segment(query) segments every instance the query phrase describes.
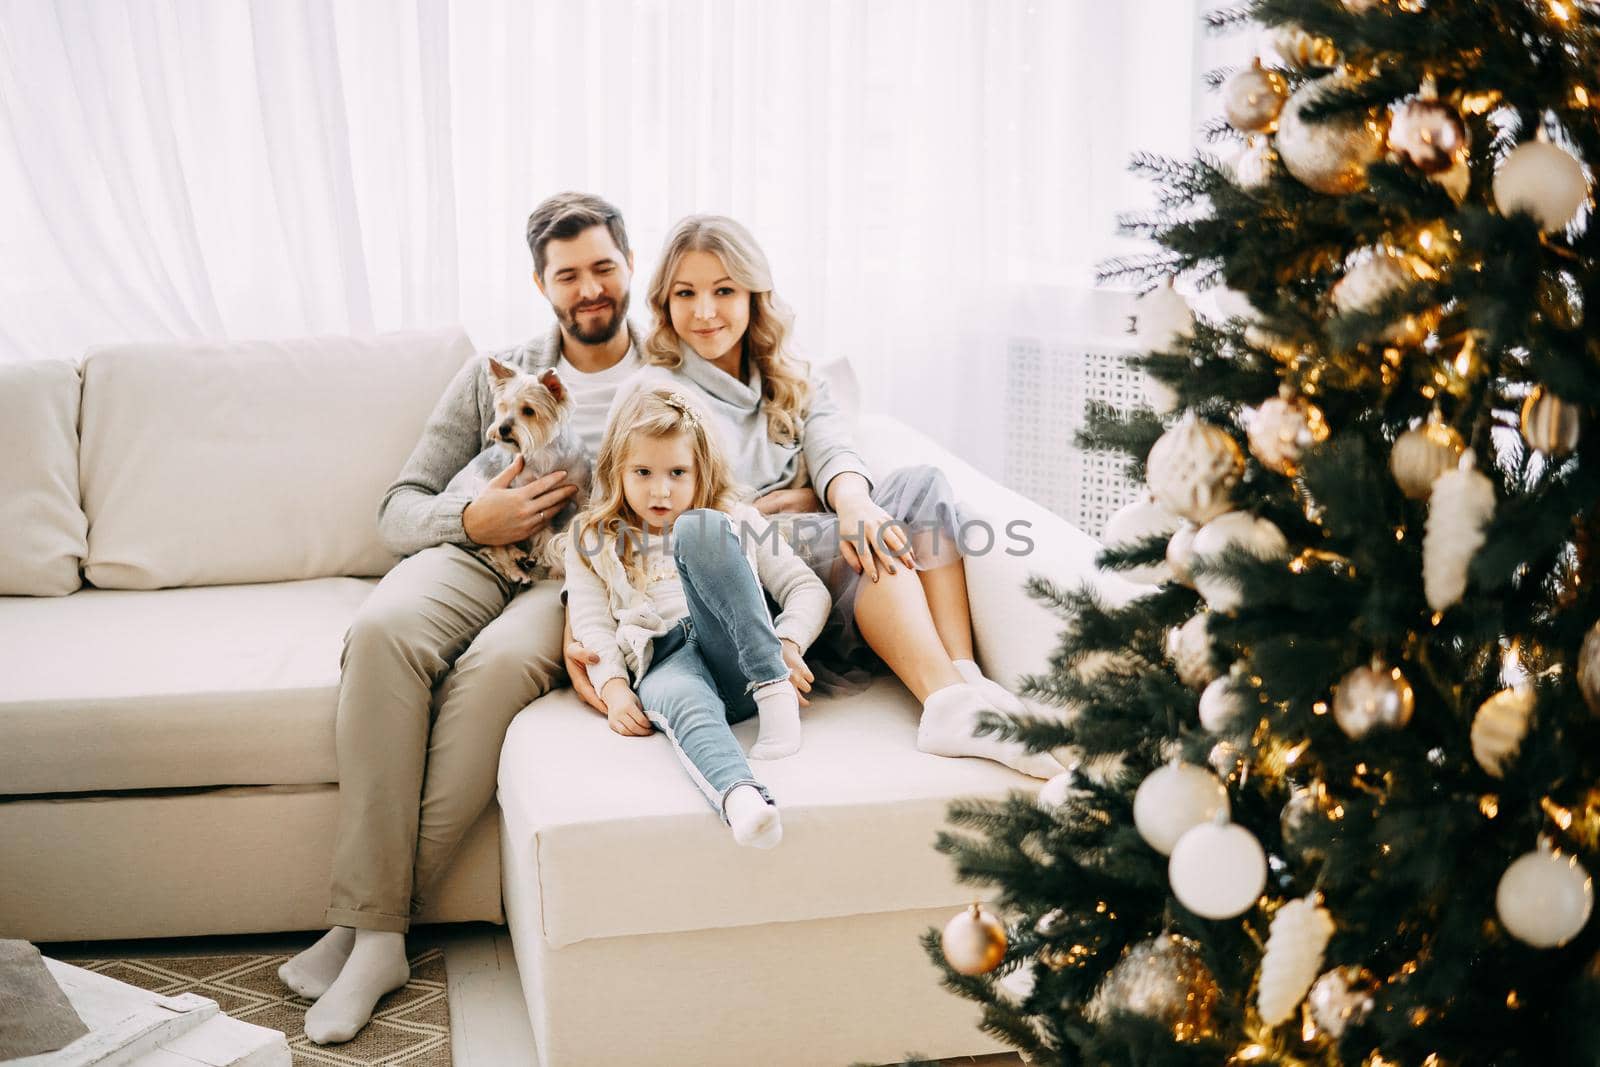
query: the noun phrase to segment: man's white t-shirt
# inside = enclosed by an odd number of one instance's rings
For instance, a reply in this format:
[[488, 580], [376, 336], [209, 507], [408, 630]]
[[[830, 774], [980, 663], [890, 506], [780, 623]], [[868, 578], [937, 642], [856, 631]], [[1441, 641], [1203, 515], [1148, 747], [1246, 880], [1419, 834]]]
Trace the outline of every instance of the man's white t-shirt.
[[556, 364], [557, 372], [570, 391], [574, 403], [573, 428], [586, 452], [592, 457], [597, 457], [605, 426], [605, 420], [618, 386], [642, 366], [636, 350], [631, 345], [624, 357], [611, 367], [594, 373], [578, 371], [562, 354]]

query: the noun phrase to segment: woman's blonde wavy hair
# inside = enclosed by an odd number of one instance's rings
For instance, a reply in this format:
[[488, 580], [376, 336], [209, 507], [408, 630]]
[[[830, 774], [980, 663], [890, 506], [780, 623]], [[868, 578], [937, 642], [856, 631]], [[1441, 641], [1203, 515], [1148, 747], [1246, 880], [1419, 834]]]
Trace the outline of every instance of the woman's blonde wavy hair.
[[[626, 399], [611, 418], [598, 452], [593, 475], [594, 489], [589, 504], [575, 516], [563, 538], [576, 538], [580, 557], [592, 571], [595, 549], [618, 552], [629, 581], [635, 588], [643, 589], [644, 575], [640, 557], [642, 518], [627, 504], [622, 487], [630, 446], [637, 437], [662, 438], [683, 435], [688, 437], [695, 464], [696, 487], [690, 507], [729, 512], [741, 498], [741, 490], [734, 480], [731, 466], [706, 421], [711, 417], [685, 394], [670, 387], [643, 388]], [[566, 540], [562, 541], [560, 552], [565, 553]]]
[[787, 344], [793, 321], [793, 312], [774, 292], [771, 271], [765, 255], [748, 230], [731, 218], [715, 215], [693, 215], [681, 220], [669, 237], [646, 296], [655, 324], [644, 346], [643, 362], [675, 369], [683, 363], [682, 340], [672, 327], [669, 303], [672, 281], [684, 256], [692, 250], [716, 254], [733, 280], [751, 292], [749, 324], [743, 341], [745, 354], [760, 372], [763, 384], [762, 410], [766, 413], [769, 439], [784, 444], [799, 444], [812, 397], [808, 365], [790, 352]]

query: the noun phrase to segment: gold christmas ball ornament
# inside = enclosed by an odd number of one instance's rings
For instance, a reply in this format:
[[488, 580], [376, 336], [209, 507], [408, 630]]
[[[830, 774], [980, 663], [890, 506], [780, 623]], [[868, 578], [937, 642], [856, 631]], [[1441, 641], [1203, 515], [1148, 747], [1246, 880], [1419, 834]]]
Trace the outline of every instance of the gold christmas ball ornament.
[[1547, 840], [1542, 839], [1537, 849], [1524, 854], [1510, 865], [1498, 884], [1496, 895], [1496, 912], [1510, 935], [1536, 948], [1557, 948], [1567, 944], [1581, 933], [1592, 912], [1593, 900], [1592, 879], [1577, 858], [1556, 852]]
[[1329, 433], [1322, 411], [1302, 397], [1297, 396], [1286, 385], [1278, 396], [1265, 401], [1250, 413], [1247, 436], [1250, 452], [1268, 469], [1287, 476], [1295, 475], [1301, 457], [1307, 449], [1326, 440]]
[[1276, 128], [1278, 117], [1288, 97], [1288, 82], [1278, 71], [1264, 69], [1258, 58], [1250, 67], [1239, 71], [1229, 77], [1222, 87], [1223, 111], [1230, 124], [1243, 133], [1267, 133]]
[[1358, 966], [1343, 966], [1324, 972], [1312, 985], [1307, 997], [1307, 1001], [1313, 1021], [1321, 1031], [1336, 1040], [1342, 1037], [1348, 1027], [1361, 1025], [1373, 1009], [1379, 984], [1370, 971]]
[[1400, 435], [1391, 451], [1390, 471], [1406, 497], [1416, 500], [1427, 500], [1437, 478], [1447, 471], [1455, 469], [1465, 449], [1465, 443], [1459, 434], [1435, 415], [1422, 425]]
[[[1432, 268], [1418, 258], [1379, 245], [1359, 252], [1342, 278], [1332, 288], [1329, 295], [1333, 307], [1340, 314], [1376, 312], [1397, 293], [1433, 275]], [[1429, 315], [1408, 314], [1383, 330], [1380, 336], [1383, 340], [1404, 345], [1416, 344], [1426, 337], [1433, 324]]]
[[1467, 158], [1468, 135], [1460, 115], [1448, 104], [1425, 95], [1392, 105], [1387, 142], [1391, 151], [1424, 173], [1431, 175], [1445, 172]]
[[1530, 213], [1544, 232], [1551, 233], [1566, 229], [1575, 219], [1588, 197], [1588, 187], [1581, 163], [1565, 149], [1549, 142], [1536, 140], [1523, 143], [1509, 153], [1496, 170], [1493, 187], [1495, 205], [1502, 215], [1508, 216], [1520, 212]]
[[1526, 685], [1503, 689], [1492, 696], [1481, 705], [1475, 716], [1470, 729], [1470, 744], [1475, 759], [1486, 772], [1496, 778], [1503, 777], [1506, 765], [1515, 757], [1528, 730], [1536, 702], [1535, 691]]
[[1275, 148], [1288, 172], [1313, 190], [1329, 195], [1349, 195], [1367, 187], [1367, 167], [1383, 158], [1386, 139], [1382, 124], [1369, 114], [1339, 115], [1312, 122], [1301, 117], [1302, 109], [1348, 83], [1340, 76], [1329, 76], [1310, 82], [1290, 96], [1280, 116]]
[[1008, 943], [1005, 925], [992, 913], [975, 902], [971, 907], [958, 914], [947, 923], [942, 936], [942, 948], [945, 959], [956, 972], [969, 977], [984, 974], [995, 969], [1004, 959]]
[[1522, 434], [1529, 446], [1552, 458], [1563, 458], [1576, 449], [1580, 436], [1581, 413], [1579, 408], [1557, 397], [1542, 386], [1537, 386], [1530, 393], [1522, 406], [1520, 421]]
[[1587, 632], [1580, 648], [1577, 667], [1577, 682], [1584, 700], [1592, 715], [1600, 718], [1600, 622], [1596, 622]]
[[1147, 460], [1147, 482], [1156, 500], [1170, 511], [1197, 524], [1203, 524], [1230, 509], [1230, 493], [1245, 470], [1242, 450], [1227, 431], [1200, 421], [1191, 413], [1161, 436], [1152, 447]]
[[1233, 167], [1235, 180], [1240, 187], [1250, 190], [1259, 190], [1269, 183], [1278, 166], [1278, 158], [1268, 137], [1253, 137], [1235, 162]]
[[1332, 707], [1334, 719], [1346, 735], [1358, 741], [1377, 730], [1400, 730], [1409, 723], [1414, 711], [1414, 691], [1399, 669], [1389, 667], [1376, 657], [1371, 665], [1356, 668], [1345, 675], [1334, 689]]
[[1088, 1006], [1089, 1017], [1100, 1022], [1116, 1011], [1151, 1019], [1170, 1029], [1178, 1040], [1187, 1042], [1212, 1037], [1216, 1032], [1215, 1010], [1222, 992], [1204, 962], [1198, 943], [1173, 934], [1165, 934], [1130, 947], [1107, 975]]
[[1322, 850], [1311, 848], [1307, 839], [1311, 830], [1321, 821], [1325, 819], [1323, 804], [1319, 793], [1308, 787], [1294, 790], [1280, 814], [1280, 830], [1283, 844], [1293, 857], [1307, 862], [1316, 862], [1323, 858]]
[[1584, 305], [1582, 291], [1575, 277], [1563, 270], [1554, 275], [1542, 275], [1536, 295], [1539, 316], [1560, 330], [1575, 330], [1582, 327], [1584, 319]]
[[1314, 35], [1295, 24], [1283, 24], [1267, 28], [1263, 33], [1262, 49], [1275, 55], [1285, 67], [1297, 70], [1332, 67], [1339, 62], [1338, 49], [1330, 39]]
[[1429, 175], [1430, 180], [1444, 188], [1454, 203], [1459, 205], [1465, 201], [1471, 185], [1471, 168], [1465, 158], [1459, 160], [1443, 171]]

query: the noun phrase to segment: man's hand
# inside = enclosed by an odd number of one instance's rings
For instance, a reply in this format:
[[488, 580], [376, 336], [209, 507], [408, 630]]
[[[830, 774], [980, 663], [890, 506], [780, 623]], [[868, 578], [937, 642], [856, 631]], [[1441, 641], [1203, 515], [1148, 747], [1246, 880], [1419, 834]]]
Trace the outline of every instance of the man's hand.
[[567, 472], [558, 469], [521, 487], [511, 487], [511, 483], [523, 469], [523, 459], [519, 454], [462, 512], [462, 524], [467, 537], [476, 544], [486, 546], [508, 545], [525, 540], [548, 524], [549, 519], [578, 492], [576, 485], [566, 484]]
[[813, 513], [825, 510], [813, 487], [794, 489], [781, 489], [770, 492], [756, 499], [752, 504], [760, 514], [767, 515], [786, 513]]
[[645, 715], [638, 698], [624, 678], [613, 678], [604, 685], [604, 697], [608, 722], [614, 731], [625, 736], [646, 736], [653, 732], [653, 726]]
[[799, 704], [803, 707], [810, 703], [805, 695], [811, 691], [814, 675], [805, 662], [798, 644], [787, 638], [783, 638], [780, 643], [784, 660], [791, 670], [790, 680], [795, 687], [799, 696]]
[[600, 663], [600, 656], [573, 638], [568, 617], [564, 625], [563, 647], [565, 664], [572, 688], [587, 705], [603, 715], [608, 713], [607, 705], [597, 692], [588, 676], [588, 667]]

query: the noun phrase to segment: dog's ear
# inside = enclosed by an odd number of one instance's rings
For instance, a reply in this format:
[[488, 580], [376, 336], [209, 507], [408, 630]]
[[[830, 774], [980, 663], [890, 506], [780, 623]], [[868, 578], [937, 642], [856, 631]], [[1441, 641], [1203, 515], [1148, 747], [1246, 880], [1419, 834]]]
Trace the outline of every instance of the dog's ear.
[[555, 369], [549, 367], [540, 376], [540, 381], [550, 392], [558, 402], [563, 401], [566, 396], [566, 388]]
[[488, 357], [488, 364], [490, 373], [495, 383], [502, 383], [516, 377], [518, 372], [514, 369], [500, 362], [492, 357]]

